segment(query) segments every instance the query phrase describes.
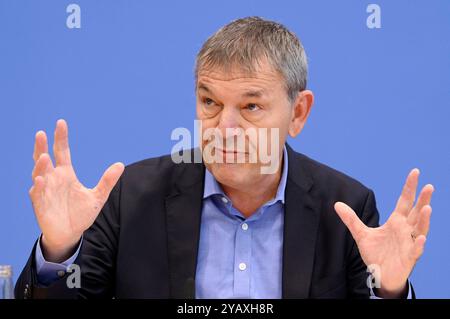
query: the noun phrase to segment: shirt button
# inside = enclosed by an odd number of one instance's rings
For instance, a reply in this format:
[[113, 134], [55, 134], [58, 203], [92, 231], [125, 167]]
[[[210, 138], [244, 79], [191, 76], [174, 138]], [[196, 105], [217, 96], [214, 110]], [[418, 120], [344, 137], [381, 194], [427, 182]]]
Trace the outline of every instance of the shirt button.
[[228, 199], [226, 197], [222, 197], [223, 204], [224, 202], [225, 204], [228, 203]]
[[247, 223], [243, 223], [241, 226], [241, 227], [245, 232], [248, 228], [248, 224]]
[[239, 269], [242, 271], [244, 271], [247, 267], [245, 263], [240, 263], [239, 265]]
[[65, 271], [61, 270], [57, 272], [58, 277], [63, 277], [65, 275]]

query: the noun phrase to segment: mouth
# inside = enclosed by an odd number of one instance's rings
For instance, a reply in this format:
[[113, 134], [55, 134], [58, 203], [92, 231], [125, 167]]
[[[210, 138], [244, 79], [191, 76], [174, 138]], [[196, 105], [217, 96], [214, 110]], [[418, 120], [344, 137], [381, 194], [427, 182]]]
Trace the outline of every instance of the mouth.
[[221, 148], [215, 147], [215, 151], [216, 151], [225, 155], [229, 154], [230, 155], [236, 155], [241, 154], [245, 155], [249, 154], [248, 152], [235, 150], [225, 150]]

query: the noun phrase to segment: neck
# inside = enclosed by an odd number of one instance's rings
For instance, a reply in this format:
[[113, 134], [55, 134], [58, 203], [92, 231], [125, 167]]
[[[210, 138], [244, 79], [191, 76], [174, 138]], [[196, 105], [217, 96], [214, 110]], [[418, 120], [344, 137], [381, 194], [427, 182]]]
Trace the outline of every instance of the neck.
[[233, 204], [233, 206], [247, 218], [254, 214], [263, 204], [275, 197], [281, 178], [281, 174], [283, 165], [281, 164], [275, 174], [261, 175], [265, 177], [255, 182], [252, 182], [251, 187], [237, 188], [229, 187], [225, 185], [221, 185], [224, 192], [231, 200]]

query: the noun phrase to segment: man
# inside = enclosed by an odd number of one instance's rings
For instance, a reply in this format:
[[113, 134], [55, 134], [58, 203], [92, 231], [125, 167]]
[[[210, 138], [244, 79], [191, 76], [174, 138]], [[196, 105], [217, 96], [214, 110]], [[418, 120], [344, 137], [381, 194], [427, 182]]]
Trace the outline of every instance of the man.
[[[67, 124], [62, 120], [57, 121], [54, 146], [55, 166], [49, 156], [46, 135], [41, 130], [36, 136], [34, 155], [33, 185], [30, 194], [37, 219], [42, 232], [16, 285], [16, 297], [21, 298], [269, 298], [398, 298], [415, 297], [407, 278], [423, 252], [431, 211], [430, 203], [433, 186], [424, 186], [414, 206], [419, 172], [416, 168], [409, 174], [394, 211], [386, 223], [378, 228], [378, 215], [373, 192], [351, 178], [292, 150], [286, 143], [287, 136], [295, 137], [302, 131], [313, 104], [313, 93], [306, 89], [307, 63], [303, 47], [295, 35], [278, 23], [252, 17], [237, 20], [222, 28], [207, 40], [197, 56], [196, 73], [197, 117], [202, 126], [201, 163], [176, 162], [173, 155], [150, 159], [127, 166], [117, 163], [108, 168], [95, 188], [87, 190], [78, 180], [71, 164]], [[242, 130], [269, 129], [269, 140], [260, 145], [261, 134], [253, 141], [247, 137], [245, 146], [232, 147]], [[77, 264], [82, 271], [79, 288], [70, 288], [66, 267]], [[269, 150], [276, 163], [274, 172], [263, 173], [262, 150]], [[222, 133], [214, 140], [204, 137], [209, 129]], [[197, 156], [199, 150], [195, 149], [182, 154]], [[258, 150], [256, 161], [251, 161], [252, 150]]]

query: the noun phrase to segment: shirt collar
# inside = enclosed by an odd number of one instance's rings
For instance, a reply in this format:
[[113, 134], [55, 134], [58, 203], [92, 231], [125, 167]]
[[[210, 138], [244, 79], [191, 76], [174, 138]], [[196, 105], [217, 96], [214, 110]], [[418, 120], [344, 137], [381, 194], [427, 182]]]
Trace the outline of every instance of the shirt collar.
[[[275, 197], [266, 204], [271, 204], [280, 201], [284, 204], [285, 202], [285, 190], [287, 181], [288, 169], [288, 156], [286, 146], [284, 146], [283, 153], [283, 164], [282, 173], [278, 187]], [[208, 169], [205, 169], [204, 191], [203, 200], [213, 195], [221, 195], [225, 196], [225, 195], [221, 187], [213, 175], [209, 171]]]

